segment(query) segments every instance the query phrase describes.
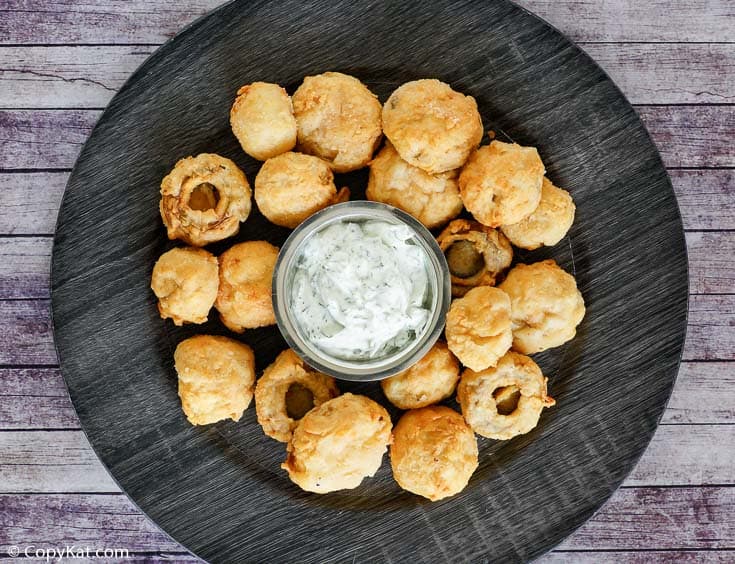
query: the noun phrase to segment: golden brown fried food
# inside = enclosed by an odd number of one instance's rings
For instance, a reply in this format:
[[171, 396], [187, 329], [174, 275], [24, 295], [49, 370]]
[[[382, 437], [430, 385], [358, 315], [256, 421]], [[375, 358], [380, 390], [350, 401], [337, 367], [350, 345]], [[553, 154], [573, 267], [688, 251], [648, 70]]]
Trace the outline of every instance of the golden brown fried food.
[[239, 230], [240, 222], [245, 221], [251, 210], [251, 190], [245, 175], [233, 161], [215, 154], [203, 153], [193, 157], [189, 157], [179, 160], [172, 171], [164, 178], [161, 184], [160, 211], [169, 239], [180, 239], [191, 245], [202, 246], [235, 235]]
[[476, 437], [460, 414], [444, 406], [432, 406], [406, 412], [395, 426], [393, 443], [390, 449], [391, 466], [394, 478], [401, 488], [434, 501], [455, 495], [465, 488], [478, 465], [478, 449]]
[[152, 272], [151, 287], [158, 299], [158, 308], [162, 319], [170, 318], [178, 326], [188, 323], [200, 324], [207, 321], [208, 314], [216, 299], [219, 282], [217, 257], [203, 249], [189, 247], [185, 248], [174, 248], [161, 255], [155, 264]]
[[284, 227], [294, 228], [313, 213], [335, 203], [349, 200], [349, 188], [344, 188], [337, 192], [333, 179], [333, 174], [328, 164], [321, 159], [313, 156], [292, 152], [288, 152], [266, 161], [261, 168], [255, 180], [255, 199], [262, 214], [271, 222]]
[[257, 418], [266, 435], [281, 442], [289, 442], [293, 429], [297, 426], [299, 421], [308, 411], [340, 395], [334, 378], [312, 370], [294, 351], [288, 349], [280, 353], [276, 359], [264, 372], [262, 377], [258, 380], [255, 391], [255, 398]]
[[450, 271], [452, 286], [452, 296], [459, 297], [465, 295], [470, 288], [478, 286], [494, 286], [502, 273], [510, 266], [513, 256], [512, 247], [504, 235], [495, 229], [483, 225], [478, 222], [463, 219], [459, 219], [451, 222], [437, 238], [440, 248], [444, 251]]
[[367, 397], [346, 393], [309, 411], [298, 424], [287, 447], [288, 457], [281, 467], [288, 472], [291, 480], [304, 490], [319, 493], [324, 493], [358, 487], [365, 477], [373, 476], [380, 466], [383, 456], [391, 440], [391, 422], [387, 410]]
[[459, 363], [445, 343], [438, 341], [422, 359], [405, 371], [380, 382], [383, 392], [391, 403], [401, 409], [414, 409], [423, 407], [439, 402], [453, 394], [459, 377]]
[[560, 242], [564, 237], [573, 223], [575, 214], [575, 206], [571, 196], [568, 192], [555, 186], [551, 181], [544, 177], [542, 185], [540, 204], [531, 214], [519, 222], [502, 226], [501, 230], [515, 246], [530, 250], [545, 246], [553, 246]]
[[230, 112], [230, 121], [233, 132], [246, 153], [259, 160], [265, 160], [291, 150], [295, 147], [297, 136], [297, 126], [291, 100], [285, 89], [276, 84], [256, 82], [240, 87]]
[[464, 297], [456, 299], [452, 302], [446, 317], [446, 335], [448, 347], [464, 365], [478, 371], [495, 365], [498, 361], [510, 348], [512, 343], [511, 320], [511, 303], [509, 297], [502, 291], [497, 288], [486, 286], [479, 286], [468, 291]]
[[249, 346], [229, 338], [218, 336], [199, 335], [180, 342], [174, 353], [175, 366], [178, 376], [178, 391], [184, 413], [193, 425], [206, 425], [228, 418], [238, 421], [252, 399], [255, 380], [254, 353]]
[[542, 181], [545, 169], [536, 149], [497, 141], [493, 141], [488, 145], [481, 147], [472, 154], [460, 173], [459, 180], [460, 194], [465, 206], [480, 223], [492, 227], [519, 222], [534, 211], [540, 202]]
[[453, 171], [433, 175], [406, 162], [400, 156], [388, 141], [385, 146], [370, 164], [370, 175], [366, 194], [368, 199], [391, 205], [403, 210], [415, 217], [428, 228], [434, 228], [442, 225], [459, 214], [463, 208], [457, 185], [457, 172]]
[[376, 96], [359, 80], [351, 76], [335, 72], [328, 72], [318, 75], [305, 77], [302, 84], [293, 95], [293, 107], [298, 126], [298, 151], [320, 157], [329, 163], [335, 172], [342, 173], [362, 168], [368, 164], [382, 137], [381, 113], [382, 107]]
[[272, 303], [272, 277], [279, 250], [278, 248], [264, 241], [249, 241], [234, 245], [219, 257], [219, 288], [215, 306], [219, 312], [222, 321], [231, 331], [242, 332], [246, 329], [275, 324], [275, 316]]
[[461, 406], [464, 418], [476, 433], [487, 438], [506, 440], [518, 435], [524, 434], [535, 428], [538, 423], [543, 408], [553, 406], [556, 402], [547, 395], [547, 380], [536, 363], [530, 357], [510, 351], [501, 358], [496, 367], [477, 372], [468, 369], [464, 371], [458, 388], [457, 399]]
[[512, 315], [513, 345], [514, 350], [527, 354], [533, 354], [562, 344], [574, 338], [577, 326], [584, 317], [585, 309], [583, 298], [577, 287], [574, 277], [563, 270], [552, 259], [528, 265], [518, 263], [508, 274], [504, 282], [499, 287], [510, 296]]
[[402, 158], [410, 164], [433, 174], [445, 172], [461, 167], [471, 153], [479, 144], [483, 135], [482, 121], [474, 98], [455, 91], [448, 85], [435, 79], [424, 79], [405, 83], [393, 92], [383, 108], [383, 124], [384, 132]]

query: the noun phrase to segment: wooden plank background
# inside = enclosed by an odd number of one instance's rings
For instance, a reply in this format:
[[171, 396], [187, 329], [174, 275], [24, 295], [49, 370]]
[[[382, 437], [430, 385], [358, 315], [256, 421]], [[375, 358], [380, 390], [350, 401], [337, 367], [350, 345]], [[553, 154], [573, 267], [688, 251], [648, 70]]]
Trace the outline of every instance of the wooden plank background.
[[[124, 562], [195, 561], [128, 502], [97, 460], [83, 435], [56, 365], [49, 313], [49, 263], [55, 219], [69, 170], [100, 111], [137, 66], [176, 31], [219, 4], [219, 0], [0, 0], [0, 336], [0, 562], [10, 562], [9, 546], [62, 547], [66, 544], [127, 548], [132, 556]], [[551, 563], [730, 562], [735, 561], [735, 149], [735, 3], [731, 0], [523, 0], [519, 2], [569, 35], [606, 69], [636, 107], [660, 149], [674, 184], [685, 225], [691, 275], [689, 332], [677, 385], [654, 440], [625, 484], [591, 520], [542, 561]]]

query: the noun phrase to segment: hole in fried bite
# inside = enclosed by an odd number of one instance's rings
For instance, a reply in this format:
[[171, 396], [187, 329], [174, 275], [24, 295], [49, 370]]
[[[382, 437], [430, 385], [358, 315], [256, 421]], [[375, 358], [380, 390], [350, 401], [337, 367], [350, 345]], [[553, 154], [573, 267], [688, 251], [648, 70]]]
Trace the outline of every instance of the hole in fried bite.
[[509, 385], [511, 386], [499, 387], [492, 393], [496, 403], [498, 414], [503, 415], [510, 415], [516, 410], [521, 395], [520, 390], [517, 386], [513, 385]]
[[445, 254], [451, 274], [460, 278], [469, 278], [479, 273], [484, 268], [484, 259], [482, 253], [478, 251], [474, 244], [467, 240], [461, 240], [455, 242], [446, 249]]
[[216, 208], [220, 200], [220, 196], [216, 186], [206, 182], [198, 185], [192, 190], [186, 203], [191, 210], [205, 211]]
[[289, 386], [285, 396], [286, 410], [288, 417], [294, 420], [299, 420], [309, 411], [315, 406], [314, 395], [311, 390], [298, 383], [294, 383]]

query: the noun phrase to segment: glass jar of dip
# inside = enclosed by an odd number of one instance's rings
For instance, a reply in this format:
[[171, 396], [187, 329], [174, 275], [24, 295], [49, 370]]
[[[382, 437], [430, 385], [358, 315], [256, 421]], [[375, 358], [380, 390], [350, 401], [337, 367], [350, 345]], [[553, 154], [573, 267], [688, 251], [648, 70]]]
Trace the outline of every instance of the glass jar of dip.
[[273, 275], [273, 302], [278, 327], [290, 347], [315, 369], [338, 378], [355, 381], [379, 380], [405, 370], [424, 356], [442, 332], [451, 297], [450, 275], [445, 258], [431, 233], [416, 219], [397, 208], [371, 201], [353, 201], [331, 206], [311, 216], [294, 230], [281, 248]]

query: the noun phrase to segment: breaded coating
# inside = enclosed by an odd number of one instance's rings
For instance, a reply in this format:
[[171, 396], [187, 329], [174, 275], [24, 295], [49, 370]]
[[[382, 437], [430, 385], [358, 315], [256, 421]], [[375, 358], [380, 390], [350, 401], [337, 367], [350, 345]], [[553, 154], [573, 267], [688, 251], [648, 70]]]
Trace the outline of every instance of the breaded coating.
[[446, 406], [432, 406], [406, 412], [395, 426], [393, 443], [390, 449], [390, 459], [394, 478], [401, 488], [434, 501], [455, 495], [465, 488], [478, 465], [478, 449], [476, 437], [461, 415]]
[[497, 288], [486, 286], [479, 286], [468, 291], [464, 297], [456, 299], [452, 302], [446, 317], [446, 337], [449, 349], [454, 353], [463, 365], [478, 371], [495, 365], [498, 361], [510, 348], [512, 343], [511, 320], [511, 303], [509, 297], [502, 291]]
[[217, 295], [219, 282], [217, 258], [206, 250], [192, 247], [174, 248], [162, 254], [154, 266], [151, 281], [151, 287], [158, 299], [158, 309], [162, 319], [170, 318], [178, 326], [188, 323], [200, 324], [206, 322]]
[[456, 169], [463, 165], [472, 151], [478, 147], [483, 135], [482, 121], [474, 98], [455, 91], [448, 85], [436, 79], [422, 79], [403, 84], [392, 93], [383, 109], [383, 126], [385, 134], [405, 161], [432, 174], [436, 174]]
[[227, 238], [237, 233], [241, 222], [246, 220], [251, 210], [251, 189], [246, 177], [233, 161], [215, 154], [203, 153], [193, 157], [189, 157], [179, 160], [172, 171], [164, 178], [161, 184], [160, 211], [169, 239], [179, 239], [193, 246], [201, 246]]
[[[334, 378], [312, 370], [291, 348], [281, 352], [272, 364], [265, 369], [262, 377], [258, 380], [255, 391], [255, 398], [257, 418], [266, 435], [281, 442], [289, 442], [292, 432], [305, 413], [294, 417], [289, 414], [292, 402], [297, 403], [301, 399], [307, 406], [297, 406], [308, 411], [340, 395]], [[295, 396], [298, 392], [302, 397], [289, 398], [290, 393]]]
[[416, 409], [437, 403], [451, 396], [459, 379], [459, 363], [445, 343], [438, 341], [422, 359], [405, 371], [380, 382], [383, 392], [391, 403], [401, 409]]
[[292, 152], [288, 152], [265, 161], [255, 180], [255, 199], [261, 213], [272, 223], [289, 228], [294, 228], [312, 214], [332, 204], [349, 200], [349, 188], [344, 188], [337, 193], [332, 171], [327, 163], [321, 159], [313, 156]]
[[248, 241], [234, 245], [219, 257], [219, 274], [220, 280], [218, 293], [215, 305], [220, 314], [221, 321], [232, 331], [240, 333], [249, 328], [255, 328], [275, 324], [275, 315], [272, 302], [272, 277], [279, 250], [278, 248], [264, 241]]
[[460, 194], [465, 206], [478, 222], [491, 227], [498, 227], [505, 224], [517, 223], [533, 212], [540, 202], [542, 181], [545, 169], [536, 149], [493, 140], [489, 145], [483, 146], [472, 154], [460, 173], [459, 180]]
[[[510, 351], [499, 360], [496, 367], [477, 372], [467, 369], [463, 372], [458, 388], [457, 399], [461, 406], [464, 418], [476, 433], [484, 437], [501, 440], [506, 440], [518, 435], [527, 433], [537, 426], [543, 408], [553, 406], [556, 402], [547, 395], [547, 380], [536, 363], [530, 357]], [[512, 395], [518, 396], [507, 411], [501, 408], [502, 399], [510, 405]]]
[[518, 247], [531, 250], [544, 246], [554, 246], [562, 240], [572, 225], [575, 217], [575, 205], [570, 194], [566, 191], [555, 186], [548, 178], [544, 177], [541, 192], [541, 199], [537, 208], [528, 216], [517, 223], [504, 225], [500, 228], [511, 242]]
[[398, 154], [390, 142], [386, 142], [385, 146], [370, 164], [370, 173], [366, 194], [368, 199], [391, 205], [403, 210], [416, 218], [428, 228], [437, 228], [459, 214], [463, 208], [457, 185], [457, 170], [433, 175], [404, 161]]
[[259, 82], [240, 87], [230, 112], [230, 123], [234, 134], [247, 154], [262, 161], [291, 150], [295, 147], [297, 138], [297, 127], [291, 100], [285, 89], [276, 84]]
[[220, 336], [198, 335], [180, 342], [174, 353], [175, 367], [178, 377], [178, 394], [181, 400], [183, 411], [190, 422], [195, 425], [205, 425], [229, 418], [235, 421], [239, 420], [252, 399], [255, 380], [254, 354], [250, 347], [233, 339]]
[[307, 413], [295, 429], [287, 447], [288, 457], [281, 467], [287, 471], [291, 480], [304, 490], [319, 493], [356, 488], [364, 478], [374, 476], [381, 464], [383, 455], [391, 441], [391, 421], [388, 413], [383, 407], [367, 397], [346, 393], [322, 404]]
[[465, 295], [469, 289], [478, 286], [494, 286], [499, 278], [512, 263], [513, 251], [510, 243], [500, 231], [483, 225], [478, 222], [462, 219], [451, 221], [436, 239], [447, 259], [452, 283], [452, 296], [459, 297]]
[[585, 313], [584, 300], [577, 287], [574, 277], [562, 269], [552, 259], [527, 265], [518, 263], [508, 274], [505, 280], [499, 287], [510, 296], [512, 315], [513, 349], [524, 354], [533, 354], [562, 344], [574, 338], [577, 326], [583, 318]]
[[321, 158], [328, 162], [336, 173], [344, 173], [367, 166], [382, 137], [381, 105], [377, 98], [364, 84], [354, 77], [336, 72], [327, 72], [316, 76], [307, 76], [293, 95], [293, 107], [298, 126], [298, 150]]

